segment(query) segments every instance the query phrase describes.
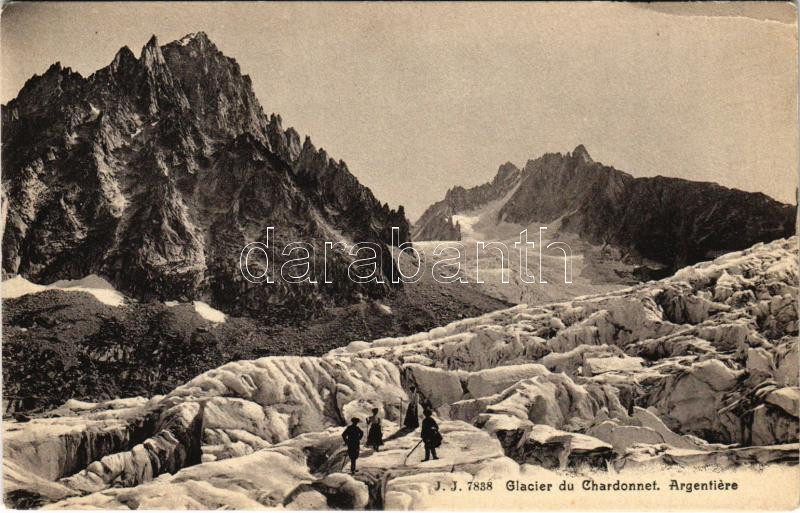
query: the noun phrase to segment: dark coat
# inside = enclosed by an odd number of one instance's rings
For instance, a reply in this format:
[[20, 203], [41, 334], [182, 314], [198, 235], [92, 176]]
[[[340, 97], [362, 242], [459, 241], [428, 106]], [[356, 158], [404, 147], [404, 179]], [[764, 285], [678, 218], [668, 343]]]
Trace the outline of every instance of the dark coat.
[[369, 421], [369, 428], [367, 438], [367, 447], [374, 447], [383, 445], [381, 421], [379, 417], [371, 417]]
[[411, 400], [405, 414], [404, 423], [405, 428], [409, 430], [414, 430], [419, 426], [417, 396], [416, 392], [411, 396]]
[[441, 441], [441, 437], [439, 433], [439, 429], [438, 425], [435, 420], [431, 417], [427, 417], [422, 420], [421, 436], [426, 445], [430, 445], [432, 443], [437, 444]]
[[363, 436], [363, 431], [355, 425], [350, 424], [341, 435], [348, 449], [348, 453], [351, 458], [357, 457], [359, 453], [360, 441]]

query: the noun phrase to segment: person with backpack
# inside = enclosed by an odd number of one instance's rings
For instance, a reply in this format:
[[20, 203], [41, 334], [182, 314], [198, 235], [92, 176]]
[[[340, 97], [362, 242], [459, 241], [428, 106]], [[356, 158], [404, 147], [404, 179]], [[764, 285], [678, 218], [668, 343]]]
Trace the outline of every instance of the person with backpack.
[[356, 461], [360, 453], [360, 442], [363, 436], [363, 431], [356, 425], [359, 423], [359, 419], [355, 417], [351, 419], [351, 424], [346, 428], [342, 434], [342, 437], [347, 447], [348, 457], [350, 458], [351, 466], [350, 473], [355, 475], [356, 467]]
[[432, 458], [437, 461], [436, 448], [440, 446], [442, 441], [442, 437], [437, 422], [433, 419], [431, 410], [426, 408], [423, 413], [424, 417], [421, 429], [421, 434], [425, 449], [425, 458], [421, 461], [428, 461]]

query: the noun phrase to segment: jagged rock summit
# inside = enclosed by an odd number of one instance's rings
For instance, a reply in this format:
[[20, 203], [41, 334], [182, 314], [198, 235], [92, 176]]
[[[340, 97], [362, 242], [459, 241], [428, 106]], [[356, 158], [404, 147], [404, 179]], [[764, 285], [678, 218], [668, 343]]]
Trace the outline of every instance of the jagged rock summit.
[[412, 236], [414, 240], [462, 240], [462, 228], [457, 220], [452, 219], [454, 215], [475, 210], [494, 201], [500, 200], [518, 185], [521, 175], [520, 171], [512, 162], [507, 162], [498, 168], [497, 173], [492, 181], [469, 189], [459, 186], [454, 187], [446, 192], [445, 199], [432, 205], [425, 212], [414, 225]]
[[509, 173], [509, 163], [501, 167], [493, 181], [467, 190], [459, 186], [449, 190], [444, 199], [430, 206], [414, 225], [414, 240], [461, 240], [462, 229], [454, 215], [477, 217], [488, 211], [493, 223], [517, 223], [521, 228], [536, 224], [571, 232], [592, 245], [608, 245], [618, 248], [630, 259], [658, 261], [670, 271], [728, 252], [795, 234], [796, 207], [778, 202], [761, 193], [748, 193], [714, 184], [660, 176], [637, 178], [593, 160], [584, 146], [579, 144], [571, 153], [549, 153], [528, 162], [520, 172]]
[[[267, 225], [276, 227], [272, 242], [280, 246], [293, 241], [309, 242], [317, 249], [324, 240], [372, 242], [381, 245], [390, 242], [390, 226], [400, 226], [401, 241], [408, 240], [408, 223], [402, 211], [383, 205], [352, 175], [343, 161], [338, 161], [290, 128], [284, 130], [280, 115], [266, 115], [253, 92], [250, 78], [242, 73], [236, 61], [224, 55], [202, 31], [161, 46], [154, 35], [137, 56], [124, 46], [106, 67], [86, 78], [58, 63], [27, 81], [17, 97], [2, 108], [3, 272], [46, 284], [61, 279], [79, 279], [91, 274], [103, 275], [120, 290], [138, 299], [183, 300], [202, 299], [230, 313], [254, 315], [270, 304], [313, 308], [335, 298], [346, 301], [360, 294], [384, 295], [386, 286], [356, 285], [345, 279], [334, 279], [334, 284], [276, 284], [270, 287], [248, 283], [238, 272], [238, 255], [246, 243], [265, 240]], [[352, 257], [338, 252], [327, 265], [334, 278], [345, 274]], [[277, 265], [290, 258], [277, 252]], [[321, 268], [321, 249], [315, 257]]]

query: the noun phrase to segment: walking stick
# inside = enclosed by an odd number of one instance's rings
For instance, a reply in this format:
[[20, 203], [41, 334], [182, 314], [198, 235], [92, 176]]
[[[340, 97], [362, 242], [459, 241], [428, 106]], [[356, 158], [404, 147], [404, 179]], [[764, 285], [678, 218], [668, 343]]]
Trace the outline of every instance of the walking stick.
[[407, 463], [407, 460], [414, 451], [423, 441], [422, 438], [409, 452], [406, 456], [404, 460], [404, 465], [408, 464]]

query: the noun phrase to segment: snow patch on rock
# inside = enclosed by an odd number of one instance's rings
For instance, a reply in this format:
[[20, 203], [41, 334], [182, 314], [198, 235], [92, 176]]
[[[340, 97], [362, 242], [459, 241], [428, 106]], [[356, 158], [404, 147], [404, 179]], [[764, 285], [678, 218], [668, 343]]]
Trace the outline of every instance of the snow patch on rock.
[[107, 281], [99, 276], [92, 274], [78, 280], [60, 280], [46, 286], [33, 283], [19, 275], [2, 282], [2, 299], [11, 299], [48, 290], [60, 290], [70, 292], [87, 292], [106, 305], [115, 306], [121, 306], [126, 303], [126, 298]]
[[224, 323], [226, 319], [226, 315], [222, 312], [201, 301], [193, 301], [195, 311], [202, 317], [212, 322], [217, 323]]

